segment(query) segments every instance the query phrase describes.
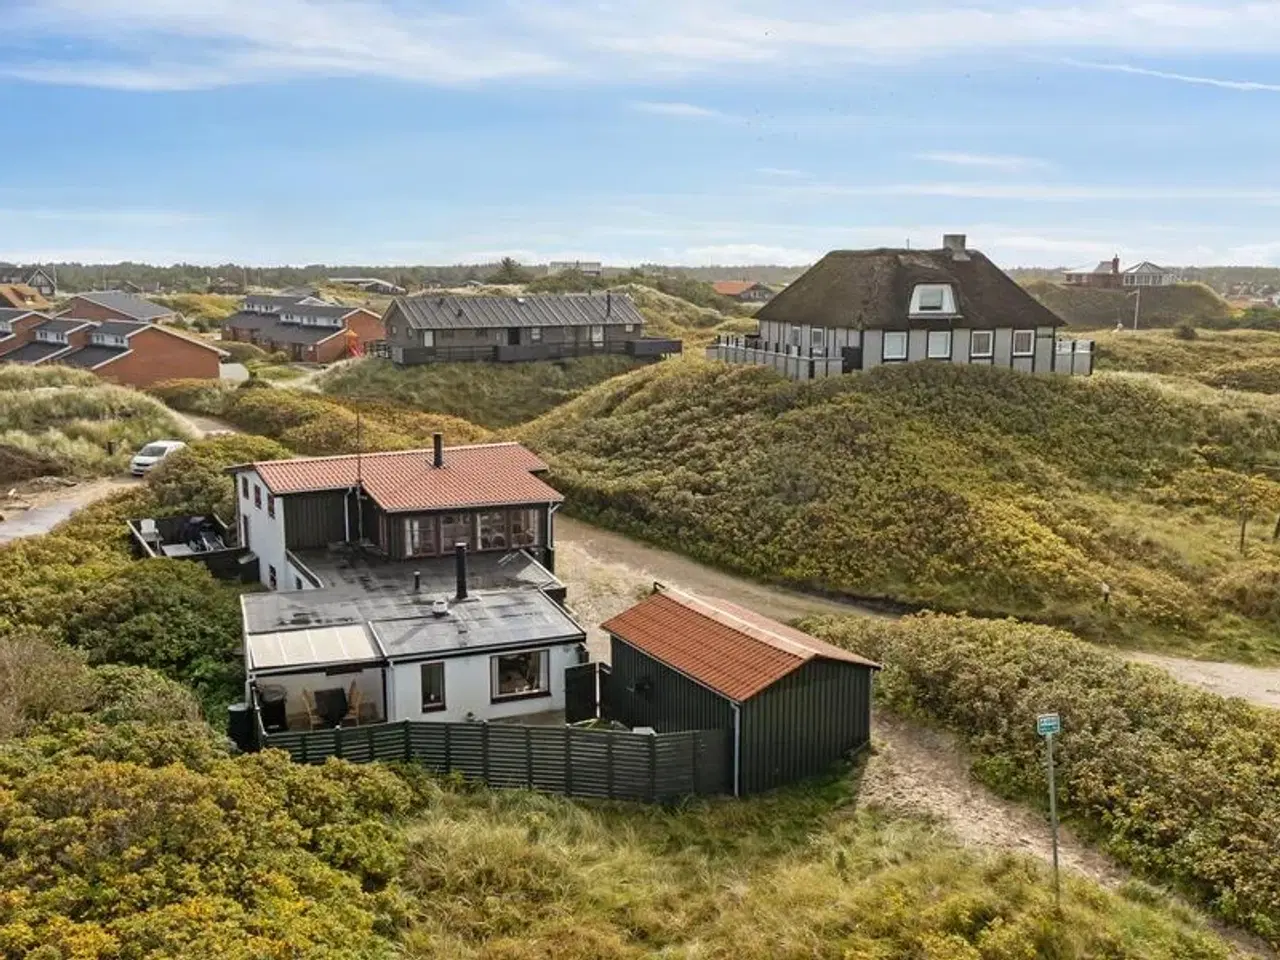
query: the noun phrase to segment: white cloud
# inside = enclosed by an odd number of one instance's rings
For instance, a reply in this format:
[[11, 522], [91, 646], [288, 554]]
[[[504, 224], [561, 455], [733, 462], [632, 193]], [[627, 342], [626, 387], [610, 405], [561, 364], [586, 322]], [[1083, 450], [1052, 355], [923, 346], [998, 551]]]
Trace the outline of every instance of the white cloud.
[[800, 265], [814, 262], [827, 251], [752, 243], [732, 243], [716, 245], [688, 247], [682, 251], [667, 251], [672, 263], [687, 265], [738, 265], [747, 264]]
[[1174, 186], [1085, 185], [1050, 183], [921, 182], [872, 185], [819, 184], [771, 187], [772, 191], [780, 195], [823, 197], [933, 197], [957, 199], [1073, 202], [1078, 201], [1129, 200], [1140, 194], [1143, 201], [1207, 201], [1211, 202], [1280, 203], [1280, 188], [1266, 187]]
[[917, 154], [917, 158], [932, 162], [956, 166], [1015, 172], [1019, 172], [1034, 169], [1043, 169], [1051, 166], [1046, 161], [1034, 158], [1012, 155], [982, 154], [943, 151]]
[[758, 167], [755, 172], [766, 176], [790, 179], [799, 179], [804, 178], [808, 175], [803, 171], [797, 169], [772, 167]]
[[1214, 78], [1148, 69], [1125, 64], [1103, 63], [1066, 59], [1061, 62], [1068, 65], [1090, 70], [1120, 73], [1245, 92], [1280, 92], [1280, 84]]
[[153, 228], [180, 227], [207, 219], [203, 215], [171, 210], [80, 208], [0, 208], [0, 222], [15, 230], [42, 223], [78, 223], [136, 228]]
[[[143, 90], [184, 90], [303, 77], [371, 76], [442, 85], [554, 76], [604, 80], [669, 79], [697, 71], [777, 65], [793, 70], [852, 63], [905, 62], [954, 55], [974, 60], [996, 54], [1161, 53], [1272, 53], [1280, 43], [1280, 20], [1274, 0], [1018, 0], [928, 0], [923, 8], [872, 0], [617, 0], [606, 8], [597, 0], [473, 0], [466, 4], [432, 0], [11, 0], [6, 10], [2, 75], [39, 81]], [[24, 57], [24, 52], [69, 42], [90, 54], [80, 62]], [[1211, 79], [1170, 74], [1167, 78], [1209, 83]]]
[[639, 101], [631, 104], [632, 109], [640, 112], [665, 116], [685, 118], [705, 118], [722, 119], [727, 116], [720, 111], [685, 102], [669, 102]]

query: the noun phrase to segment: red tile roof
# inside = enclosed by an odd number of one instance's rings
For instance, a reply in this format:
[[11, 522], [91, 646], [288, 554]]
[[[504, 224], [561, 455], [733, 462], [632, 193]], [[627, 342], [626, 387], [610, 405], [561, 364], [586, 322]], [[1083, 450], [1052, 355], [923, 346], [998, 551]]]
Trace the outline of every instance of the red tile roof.
[[666, 590], [656, 593], [603, 624], [603, 629], [665, 664], [737, 703], [747, 700], [813, 659], [824, 658], [878, 669], [880, 665], [727, 601], [702, 599], [679, 591]]
[[714, 291], [718, 294], [723, 296], [734, 297], [738, 296], [757, 285], [755, 281], [731, 281], [717, 281], [712, 284]]
[[443, 469], [433, 467], [431, 449], [364, 454], [361, 458], [351, 455], [260, 462], [233, 469], [255, 468], [274, 495], [350, 488], [356, 484], [358, 476], [367, 494], [387, 512], [443, 510], [505, 505], [558, 503], [564, 497], [532, 473], [548, 469], [546, 464], [528, 450], [515, 442], [445, 448]]

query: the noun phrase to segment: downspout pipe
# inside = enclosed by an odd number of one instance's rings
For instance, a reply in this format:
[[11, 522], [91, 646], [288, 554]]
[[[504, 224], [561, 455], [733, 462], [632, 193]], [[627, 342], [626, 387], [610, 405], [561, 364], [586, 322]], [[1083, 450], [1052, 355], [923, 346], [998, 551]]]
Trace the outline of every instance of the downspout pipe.
[[741, 705], [737, 703], [731, 703], [731, 708], [733, 712], [733, 767], [732, 771], [733, 781], [733, 797], [740, 797], [741, 747]]

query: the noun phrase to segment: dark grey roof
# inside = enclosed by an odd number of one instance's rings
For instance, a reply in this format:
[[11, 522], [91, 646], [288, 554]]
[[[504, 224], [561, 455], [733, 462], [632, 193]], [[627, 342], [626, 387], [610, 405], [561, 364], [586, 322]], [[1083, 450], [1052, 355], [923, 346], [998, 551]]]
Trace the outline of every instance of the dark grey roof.
[[398, 312], [410, 328], [425, 329], [536, 327], [579, 326], [607, 324], [643, 324], [643, 317], [626, 294], [607, 294], [536, 295], [521, 297], [486, 296], [442, 296], [430, 294], [396, 299], [387, 313]]
[[390, 660], [397, 660], [491, 648], [546, 644], [553, 641], [565, 643], [585, 641], [583, 629], [556, 603], [538, 590], [510, 590], [476, 594], [461, 602], [451, 602], [449, 615], [437, 618], [429, 613], [419, 619], [375, 621], [372, 625], [376, 642]]
[[60, 316], [42, 322], [35, 326], [35, 330], [47, 330], [52, 332], [67, 333], [86, 327], [94, 325], [93, 321], [72, 318]]
[[173, 315], [174, 311], [169, 308], [160, 306], [142, 298], [122, 291], [114, 290], [76, 294], [77, 297], [121, 313], [135, 320], [144, 321], [152, 320]]
[[956, 260], [950, 250], [879, 249], [864, 251], [836, 251], [828, 254], [764, 306], [755, 316], [762, 321], [860, 329], [906, 328], [912, 292], [917, 284], [950, 284], [956, 291], [961, 318], [955, 323], [979, 328], [1061, 326], [1065, 322], [1028, 293], [979, 251], [967, 251], [964, 259]]
[[[322, 589], [244, 595], [242, 602], [245, 630], [249, 633], [264, 633], [282, 629], [327, 626], [430, 615], [430, 607], [433, 600], [452, 595], [455, 588], [455, 561], [452, 557], [404, 561], [321, 550], [299, 551], [295, 555], [325, 585]], [[525, 589], [562, 586], [552, 574], [525, 553], [505, 555], [493, 553], [472, 555], [468, 558], [469, 584], [474, 591]], [[415, 571], [421, 575], [421, 590], [414, 593], [412, 586]]]
[[30, 364], [43, 360], [53, 355], [69, 349], [66, 344], [32, 341], [13, 351], [0, 355], [0, 362], [8, 362]]
[[148, 329], [152, 325], [144, 322], [126, 321], [106, 321], [98, 325], [95, 332], [105, 334], [123, 336], [127, 337], [141, 330]]
[[344, 333], [345, 327], [312, 326], [295, 323], [284, 323], [278, 315], [240, 312], [224, 320], [222, 326], [224, 330], [232, 329], [258, 331], [263, 339], [279, 343], [315, 344]]
[[296, 294], [251, 294], [246, 296], [243, 302], [278, 307], [289, 306], [315, 295], [310, 293], [300, 293]]
[[312, 305], [294, 304], [282, 308], [282, 314], [340, 319], [362, 308], [335, 305]]
[[81, 368], [90, 369], [129, 352], [129, 347], [115, 347], [91, 345], [74, 351], [58, 359], [58, 363]]
[[0, 308], [0, 321], [10, 322], [32, 313], [38, 313], [39, 311], [24, 309]]

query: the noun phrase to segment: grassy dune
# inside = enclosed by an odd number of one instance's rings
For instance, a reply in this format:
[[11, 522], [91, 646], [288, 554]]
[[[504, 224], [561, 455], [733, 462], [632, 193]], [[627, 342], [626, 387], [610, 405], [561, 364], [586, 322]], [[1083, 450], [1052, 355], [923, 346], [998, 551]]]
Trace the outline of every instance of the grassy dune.
[[[1068, 627], [1094, 640], [1252, 661], [1280, 661], [1280, 551], [1270, 538], [1280, 505], [1280, 484], [1240, 472], [1269, 456], [1280, 438], [1280, 401], [1256, 395], [1187, 389], [1130, 376], [1102, 375], [1086, 380], [1034, 378], [1000, 370], [918, 364], [812, 384], [789, 383], [768, 372], [689, 361], [659, 365], [606, 383], [518, 432], [553, 465], [553, 479], [578, 513], [748, 575], [816, 590], [950, 610], [1025, 617]], [[1243, 556], [1237, 551], [1241, 502], [1252, 515]], [[1111, 587], [1111, 603], [1101, 603], [1103, 583]]]
[[[187, 434], [162, 404], [141, 393], [106, 383], [91, 373], [62, 367], [0, 366], [0, 484], [30, 477], [33, 465], [40, 465], [37, 472], [84, 477], [111, 475], [125, 469], [130, 458], [144, 443], [157, 438], [182, 438]], [[116, 453], [107, 452], [112, 443]]]
[[[1118, 321], [1130, 326], [1134, 314], [1135, 298], [1127, 291], [1068, 286], [1041, 280], [1023, 284], [1029, 292], [1073, 326], [1113, 327]], [[1228, 326], [1234, 313], [1230, 305], [1204, 284], [1178, 284], [1173, 286], [1143, 290], [1139, 325], [1143, 327], [1171, 327], [1184, 322], [1199, 326]]]

